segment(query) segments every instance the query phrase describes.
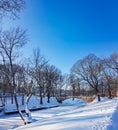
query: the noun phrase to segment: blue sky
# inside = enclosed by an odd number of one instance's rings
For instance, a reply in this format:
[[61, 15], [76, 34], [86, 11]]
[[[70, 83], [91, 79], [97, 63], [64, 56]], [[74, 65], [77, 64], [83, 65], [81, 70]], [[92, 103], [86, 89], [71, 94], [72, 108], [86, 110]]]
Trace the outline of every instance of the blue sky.
[[118, 51], [118, 0], [34, 0], [27, 0], [27, 5], [26, 9], [22, 11], [20, 15], [20, 19], [15, 21], [9, 20], [5, 21], [5, 27], [16, 25], [19, 25], [25, 29], [26, 29], [29, 36], [29, 42], [24, 49], [24, 55], [29, 58], [34, 48], [38, 47], [48, 60], [49, 59], [51, 64], [53, 64], [63, 71], [63, 73], [68, 73], [73, 64], [78, 60], [84, 57], [90, 53], [94, 53], [98, 56], [103, 57], [109, 56], [113, 51]]

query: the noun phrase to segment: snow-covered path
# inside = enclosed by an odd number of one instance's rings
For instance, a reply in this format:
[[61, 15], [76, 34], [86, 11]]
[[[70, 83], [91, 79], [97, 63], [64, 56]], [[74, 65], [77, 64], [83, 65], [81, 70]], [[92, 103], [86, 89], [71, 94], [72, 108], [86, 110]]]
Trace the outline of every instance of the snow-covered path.
[[23, 124], [23, 123], [20, 118], [18, 114], [13, 114], [15, 115], [6, 115], [2, 116], [4, 115], [0, 116], [0, 130], [6, 130], [11, 128], [15, 128], [19, 126], [22, 126]]
[[[66, 106], [66, 107], [55, 108], [55, 111], [53, 111], [54, 109], [52, 111], [54, 115], [52, 116], [51, 114], [50, 118], [48, 115], [48, 118], [41, 119], [38, 121], [32, 124], [28, 125], [25, 127], [21, 127], [15, 130], [18, 130], [55, 130], [118, 130], [118, 125], [115, 127], [111, 125], [115, 125], [111, 121], [112, 114], [115, 112], [117, 105], [118, 100], [114, 100], [116, 99], [112, 100], [105, 100], [101, 102], [91, 103], [84, 107], [78, 108], [80, 107], [71, 106], [71, 108]], [[66, 108], [66, 111], [63, 110]], [[46, 114], [47, 115], [45, 112], [44, 115]], [[58, 111], [59, 109], [59, 113]]]
[[[33, 111], [32, 114], [33, 120], [36, 121], [44, 119], [47, 119], [55, 116], [56, 115], [60, 114], [64, 112], [71, 111], [69, 110], [73, 110], [77, 107], [75, 106], [61, 106], [63, 107], [58, 107], [41, 110]], [[9, 115], [0, 115], [0, 130], [6, 130], [15, 128], [20, 126], [24, 126], [23, 121], [22, 123], [21, 119], [18, 114], [11, 114]]]
[[[20, 119], [17, 114], [0, 117], [0, 130], [3, 130], [12, 129], [18, 126], [22, 126], [20, 127], [15, 129], [18, 130], [118, 130], [118, 125], [113, 121], [117, 119], [117, 115], [113, 113], [116, 112], [114, 111], [118, 112], [118, 110], [116, 110], [118, 103], [118, 99], [108, 100], [106, 100], [106, 99], [101, 102], [96, 102], [88, 104], [84, 107], [79, 107], [75, 105], [71, 106], [62, 106], [54, 108], [48, 109], [32, 112], [32, 116], [35, 122], [34, 123], [23, 126], [22, 121], [20, 121]], [[111, 121], [111, 117], [113, 117], [114, 120]]]

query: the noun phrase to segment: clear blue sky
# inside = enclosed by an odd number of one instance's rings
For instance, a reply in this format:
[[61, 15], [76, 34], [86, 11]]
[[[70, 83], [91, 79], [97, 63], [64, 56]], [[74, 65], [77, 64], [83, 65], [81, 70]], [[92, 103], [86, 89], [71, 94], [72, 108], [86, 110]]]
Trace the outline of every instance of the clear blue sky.
[[28, 30], [29, 38], [29, 42], [25, 48], [25, 55], [30, 57], [34, 48], [39, 47], [44, 55], [49, 59], [51, 64], [53, 64], [63, 71], [62, 73], [69, 72], [69, 70], [76, 61], [82, 58], [90, 53], [94, 53], [98, 56], [109, 56], [113, 52], [118, 50], [118, 0], [27, 0], [27, 8], [20, 13], [20, 19], [13, 22], [6, 21], [6, 26], [11, 26], [17, 24], [24, 28]]

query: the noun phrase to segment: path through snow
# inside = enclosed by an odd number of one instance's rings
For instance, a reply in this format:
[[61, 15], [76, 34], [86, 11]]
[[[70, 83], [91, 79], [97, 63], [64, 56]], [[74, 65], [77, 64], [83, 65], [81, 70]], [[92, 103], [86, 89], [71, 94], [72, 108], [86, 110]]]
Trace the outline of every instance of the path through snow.
[[117, 125], [118, 120], [117, 116], [118, 112], [118, 106], [117, 108], [118, 103], [118, 99], [112, 99], [114, 100], [109, 99], [105, 99], [100, 102], [95, 102], [87, 104], [85, 107], [78, 107], [78, 104], [76, 107], [76, 103], [70, 106], [68, 105], [70, 104], [64, 104], [64, 106], [48, 109], [32, 112], [32, 116], [35, 122], [31, 124], [24, 126], [23, 125], [21, 120], [20, 122], [20, 119], [17, 114], [5, 116], [0, 117], [0, 130], [5, 130], [17, 127], [18, 126], [22, 126], [15, 129], [16, 130], [118, 130], [118, 123]]

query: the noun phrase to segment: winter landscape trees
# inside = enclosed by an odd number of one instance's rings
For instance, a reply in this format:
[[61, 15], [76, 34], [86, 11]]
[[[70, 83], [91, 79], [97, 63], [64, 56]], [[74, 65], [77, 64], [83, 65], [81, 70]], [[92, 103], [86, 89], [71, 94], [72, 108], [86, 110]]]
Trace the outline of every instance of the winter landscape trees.
[[[50, 61], [41, 54], [40, 49], [34, 49], [33, 56], [29, 58], [24, 61], [22, 56], [20, 54], [21, 50], [28, 41], [25, 29], [24, 31], [21, 27], [16, 27], [8, 30], [0, 30], [0, 97], [4, 108], [6, 101], [6, 96], [10, 96], [11, 100], [11, 104], [15, 103], [17, 110], [19, 113], [21, 118], [25, 124], [32, 120], [31, 114], [28, 105], [30, 98], [34, 95], [40, 97], [40, 104], [43, 104], [43, 98], [47, 96], [47, 102], [50, 103], [50, 99], [52, 96], [58, 98], [64, 97], [65, 98], [71, 96], [73, 97], [73, 101], [76, 96], [80, 97], [84, 95], [98, 96], [98, 101], [100, 101], [100, 96], [107, 96], [110, 98], [117, 95], [114, 93], [118, 88], [118, 53], [113, 53], [110, 57], [106, 58], [100, 58], [93, 54], [90, 54], [82, 59], [78, 60], [71, 68], [70, 74], [63, 75], [61, 71], [55, 66], [49, 63]], [[0, 0], [0, 19], [2, 22], [2, 18], [7, 17], [17, 18], [20, 11], [24, 8], [25, 4], [25, 0]], [[22, 104], [25, 104], [25, 111], [27, 115], [28, 119], [26, 122], [17, 99], [22, 96]]]
[[18, 28], [8, 31], [1, 32], [0, 39], [0, 51], [3, 61], [4, 67], [5, 67], [4, 71], [4, 75], [7, 75], [9, 81], [8, 84], [11, 90], [12, 90], [12, 94], [15, 100], [16, 106], [22, 119], [24, 120], [21, 112], [19, 106], [17, 99], [17, 90], [19, 86], [18, 81], [20, 79], [17, 79], [19, 71], [20, 70], [18, 65], [16, 63], [16, 58], [18, 58], [18, 52], [19, 48], [21, 48], [26, 43], [25, 32], [26, 31], [21, 30], [18, 26]]
[[117, 69], [117, 58], [118, 56], [115, 52], [115, 57], [113, 53], [110, 57], [111, 58], [101, 58], [97, 57], [93, 54], [91, 54], [82, 59], [78, 61], [73, 65], [71, 69], [71, 73], [76, 75], [80, 80], [80, 84], [82, 87], [83, 83], [87, 85], [84, 85], [92, 88], [96, 91], [96, 95], [98, 96], [98, 101], [100, 101], [100, 96], [106, 95], [105, 94], [111, 98], [113, 96], [115, 96], [114, 91], [117, 90], [118, 85], [117, 82], [117, 76], [118, 78]]

